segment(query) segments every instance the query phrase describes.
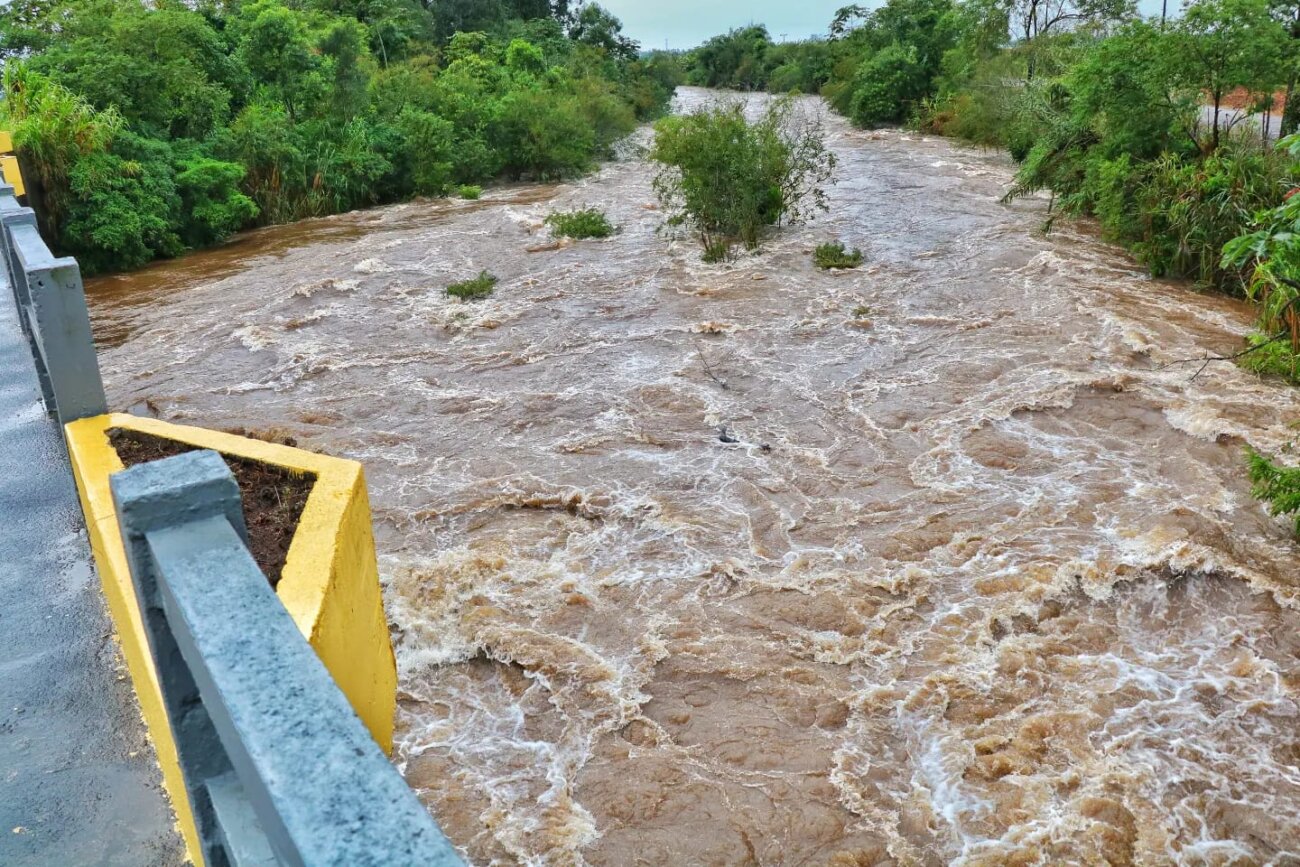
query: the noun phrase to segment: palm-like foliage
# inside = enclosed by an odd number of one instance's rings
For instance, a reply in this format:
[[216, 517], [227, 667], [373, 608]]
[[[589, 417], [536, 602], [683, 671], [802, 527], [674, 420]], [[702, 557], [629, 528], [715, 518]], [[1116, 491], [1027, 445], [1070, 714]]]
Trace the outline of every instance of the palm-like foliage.
[[1295, 516], [1295, 532], [1300, 536], [1300, 468], [1292, 468], [1280, 467], [1252, 449], [1247, 455], [1253, 495], [1269, 504], [1271, 513], [1276, 516]]
[[66, 212], [70, 173], [77, 161], [87, 156], [106, 151], [123, 126], [123, 120], [115, 109], [97, 110], [86, 100], [64, 87], [33, 71], [24, 62], [10, 62], [4, 73], [3, 121], [11, 131], [26, 173], [45, 192], [45, 213], [41, 215], [49, 225], [58, 225]]
[[[1256, 231], [1233, 240], [1225, 248], [1223, 258], [1225, 265], [1252, 268], [1252, 273], [1247, 286], [1248, 293], [1260, 306], [1261, 325], [1269, 334], [1285, 332], [1290, 341], [1293, 352], [1300, 352], [1300, 258], [1300, 186], [1290, 192], [1281, 206], [1260, 214], [1256, 221]], [[1300, 134], [1283, 140], [1279, 146], [1285, 148], [1295, 159], [1300, 160]]]

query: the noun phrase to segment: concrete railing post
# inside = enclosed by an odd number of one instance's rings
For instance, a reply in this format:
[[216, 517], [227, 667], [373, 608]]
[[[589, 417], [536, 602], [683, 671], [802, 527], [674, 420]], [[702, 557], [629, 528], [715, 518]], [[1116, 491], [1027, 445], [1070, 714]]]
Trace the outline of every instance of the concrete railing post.
[[30, 335], [30, 331], [25, 317], [26, 313], [25, 305], [31, 303], [25, 292], [25, 283], [20, 286], [16, 272], [17, 262], [8, 231], [14, 226], [24, 223], [37, 225], [33, 209], [23, 207], [14, 194], [14, 188], [6, 184], [0, 184], [0, 224], [5, 230], [0, 232], [0, 249], [18, 307], [23, 330]]
[[29, 318], [38, 353], [43, 360], [50, 385], [48, 408], [64, 423], [106, 413], [107, 404], [97, 359], [79, 267], [74, 258], [53, 258], [34, 225], [18, 224], [8, 233], [15, 249], [30, 299]]
[[208, 856], [221, 849], [214, 806], [204, 781], [221, 778], [233, 770], [211, 718], [201, 700], [199, 688], [170, 627], [159, 576], [148, 546], [148, 533], [189, 524], [207, 532], [223, 533], [222, 523], [241, 537], [245, 534], [239, 489], [227, 465], [214, 451], [182, 456], [176, 475], [168, 475], [159, 463], [121, 474], [110, 480], [129, 566], [174, 737], [192, 810], [209, 865], [223, 863]]
[[36, 349], [34, 330], [30, 319], [32, 310], [31, 299], [27, 284], [27, 275], [22, 269], [12, 238], [12, 231], [20, 226], [36, 227], [37, 223], [34, 211], [21, 205], [13, 195], [13, 187], [0, 184], [0, 249], [14, 298], [20, 325], [31, 347], [43, 398], [48, 406], [52, 405], [53, 396], [52, 387], [44, 360]]
[[107, 404], [92, 336], [84, 290], [78, 264], [73, 258], [55, 258], [41, 237], [33, 210], [19, 206], [12, 194], [13, 187], [0, 187], [0, 242], [23, 329], [31, 343], [46, 406], [63, 423], [106, 413]]
[[449, 867], [463, 863], [409, 787], [388, 762], [255, 563], [247, 547], [237, 485], [218, 453], [205, 450], [141, 465], [114, 475], [110, 482], [133, 578], [207, 864], [255, 865]]

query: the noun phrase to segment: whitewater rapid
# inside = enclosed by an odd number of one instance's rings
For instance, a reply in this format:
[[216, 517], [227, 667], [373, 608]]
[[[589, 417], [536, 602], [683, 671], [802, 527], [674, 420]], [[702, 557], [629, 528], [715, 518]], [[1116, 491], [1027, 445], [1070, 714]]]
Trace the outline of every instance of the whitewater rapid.
[[[648, 165], [633, 146], [585, 182], [495, 189], [478, 202], [417, 202], [253, 232], [225, 247], [92, 284], [89, 295], [113, 408], [279, 437], [366, 463], [400, 679], [397, 765], [475, 865], [1300, 864], [1300, 552], [1287, 527], [1248, 495], [1243, 449], [1281, 452], [1293, 438], [1300, 392], [1224, 364], [1172, 364], [1234, 349], [1252, 321], [1244, 304], [1156, 280], [1082, 223], [1042, 234], [1045, 200], [999, 204], [1014, 169], [1005, 157], [902, 131], [860, 132], [824, 114], [838, 168], [828, 216], [771, 237], [761, 254], [705, 266], [695, 241], [662, 232]], [[552, 245], [541, 222], [553, 208], [602, 207], [622, 231], [608, 240]], [[812, 247], [837, 238], [865, 252], [861, 270], [827, 274], [811, 266]], [[442, 288], [487, 268], [502, 279], [489, 301], [455, 302]], [[713, 97], [684, 89], [682, 106]]]

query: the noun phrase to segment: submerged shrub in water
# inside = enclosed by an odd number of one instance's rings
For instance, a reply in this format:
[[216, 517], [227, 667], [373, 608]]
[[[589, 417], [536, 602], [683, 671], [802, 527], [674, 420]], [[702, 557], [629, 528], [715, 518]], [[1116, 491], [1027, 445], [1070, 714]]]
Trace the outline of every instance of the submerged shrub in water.
[[731, 241], [724, 239], [706, 242], [702, 259], [706, 264], [716, 264], [726, 261], [732, 257], [733, 245]]
[[457, 192], [460, 198], [467, 200], [477, 200], [481, 197], [483, 190], [481, 186], [475, 185], [463, 185], [458, 187]]
[[490, 296], [500, 279], [484, 269], [475, 279], [455, 283], [447, 287], [446, 291], [448, 295], [464, 300], [479, 300]]
[[666, 118], [656, 125], [656, 140], [650, 155], [661, 167], [653, 185], [668, 215], [669, 226], [686, 226], [695, 231], [712, 258], [720, 247], [739, 243], [756, 250], [764, 227], [805, 222], [817, 211], [829, 209], [823, 185], [831, 179], [836, 160], [826, 147], [824, 130], [818, 118], [796, 112], [791, 99], [774, 102], [757, 122], [748, 122], [741, 102], [723, 103], [688, 115]]
[[556, 236], [579, 240], [591, 238], [606, 238], [614, 234], [615, 228], [609, 221], [603, 211], [593, 208], [565, 212], [555, 212], [546, 217], [545, 223]]
[[814, 262], [817, 267], [824, 270], [833, 269], [850, 269], [859, 267], [863, 263], [864, 257], [860, 248], [849, 252], [841, 241], [819, 245], [814, 252]]

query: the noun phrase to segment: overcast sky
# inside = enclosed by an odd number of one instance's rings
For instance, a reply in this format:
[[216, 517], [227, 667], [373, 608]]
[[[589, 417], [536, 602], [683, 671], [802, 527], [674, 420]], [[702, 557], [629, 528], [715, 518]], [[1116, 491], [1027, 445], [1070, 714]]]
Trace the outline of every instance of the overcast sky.
[[666, 40], [671, 48], [680, 49], [694, 47], [712, 36], [749, 23], [765, 24], [776, 40], [786, 33], [790, 39], [825, 33], [837, 10], [853, 0], [708, 0], [600, 0], [601, 4], [622, 19], [626, 33], [647, 48], [663, 48]]
[[[784, 34], [789, 39], [805, 38], [814, 34], [825, 34], [836, 11], [854, 0], [598, 0], [623, 20], [625, 33], [648, 49], [668, 47], [679, 49], [694, 47], [712, 36], [749, 23], [765, 24], [774, 39], [780, 40]], [[1142, 0], [1142, 8], [1149, 14], [1159, 12], [1161, 0]], [[1170, 0], [1170, 9], [1178, 8], [1179, 0]], [[867, 2], [872, 7], [881, 2]]]

